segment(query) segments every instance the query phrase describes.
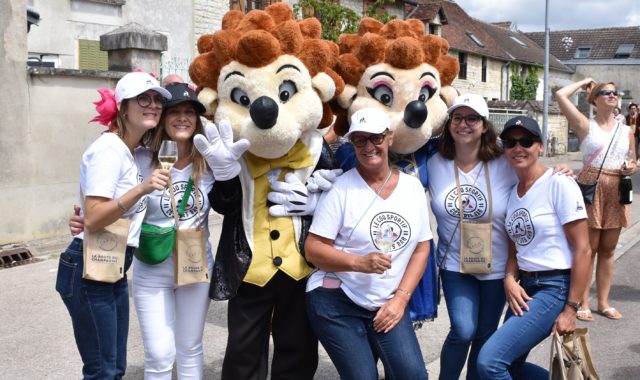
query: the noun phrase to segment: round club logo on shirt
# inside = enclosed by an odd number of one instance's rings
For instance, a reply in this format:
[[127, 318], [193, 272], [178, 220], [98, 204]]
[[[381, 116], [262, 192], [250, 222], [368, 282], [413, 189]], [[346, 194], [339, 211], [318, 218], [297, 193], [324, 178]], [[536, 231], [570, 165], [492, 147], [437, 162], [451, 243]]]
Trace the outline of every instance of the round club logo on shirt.
[[511, 239], [517, 244], [523, 246], [527, 245], [535, 238], [535, 230], [528, 210], [524, 208], [521, 208], [514, 211], [507, 219], [505, 224], [507, 232]]
[[[464, 212], [464, 219], [479, 219], [487, 212], [487, 200], [484, 193], [478, 188], [474, 186], [466, 184], [460, 186], [462, 194], [462, 205]], [[455, 218], [459, 218], [459, 214], [457, 190], [455, 187], [445, 196], [445, 208], [448, 214]]]
[[[190, 194], [186, 205], [184, 214], [179, 220], [184, 221], [193, 218], [197, 212], [195, 191], [195, 187]], [[187, 185], [188, 181], [179, 181], [174, 183], [173, 184], [173, 189], [176, 201], [176, 209], [180, 209], [183, 198]], [[173, 215], [171, 203], [171, 192], [167, 189], [161, 198], [161, 209], [164, 215], [173, 219]], [[198, 188], [199, 196], [199, 207], [203, 213], [203, 209], [204, 196]]]
[[399, 250], [405, 247], [411, 238], [411, 228], [406, 219], [397, 213], [389, 212], [381, 212], [374, 216], [370, 225], [370, 235], [375, 247], [383, 251], [376, 242], [376, 237], [381, 236], [393, 240], [393, 245], [390, 251], [394, 251]]
[[[146, 210], [147, 204], [147, 197], [145, 194], [138, 203], [138, 206], [136, 210], [136, 213], [142, 213]], [[141, 184], [144, 180], [143, 176], [139, 173], [138, 174], [138, 184]]]

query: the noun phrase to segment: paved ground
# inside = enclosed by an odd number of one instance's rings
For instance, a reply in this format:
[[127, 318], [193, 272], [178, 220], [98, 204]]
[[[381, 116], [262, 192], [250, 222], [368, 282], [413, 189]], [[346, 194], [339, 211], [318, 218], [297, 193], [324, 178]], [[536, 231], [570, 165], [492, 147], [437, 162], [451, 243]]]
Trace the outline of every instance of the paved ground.
[[[74, 343], [70, 321], [67, 312], [54, 289], [57, 267], [57, 256], [68, 243], [69, 237], [30, 243], [29, 248], [44, 260], [38, 263], [0, 270], [0, 379], [67, 379], [78, 378], [81, 372], [81, 362]], [[637, 223], [623, 232], [617, 252], [618, 257], [615, 279], [611, 297], [612, 303], [624, 314], [624, 320], [611, 321], [595, 314], [595, 321], [585, 325], [590, 328], [595, 361], [602, 379], [640, 379], [640, 304], [640, 282], [637, 277], [640, 272], [640, 224]], [[205, 379], [219, 379], [226, 339], [226, 302], [212, 302], [205, 328]], [[425, 359], [432, 379], [437, 378], [439, 352], [449, 327], [444, 301], [440, 306], [440, 317], [417, 332]], [[130, 328], [127, 379], [141, 379], [143, 375], [143, 354], [137, 319], [132, 306]], [[321, 358], [316, 379], [338, 379], [337, 374], [326, 354], [321, 349]], [[530, 360], [545, 367], [548, 363], [549, 347], [546, 341], [533, 351]], [[211, 222], [215, 240], [220, 229], [220, 217], [213, 217]], [[579, 156], [563, 156], [576, 171], [579, 166]], [[636, 198], [633, 208], [634, 222], [638, 221], [640, 214], [640, 198]], [[640, 194], [639, 178], [634, 178], [636, 195]], [[550, 165], [559, 159], [545, 159]]]

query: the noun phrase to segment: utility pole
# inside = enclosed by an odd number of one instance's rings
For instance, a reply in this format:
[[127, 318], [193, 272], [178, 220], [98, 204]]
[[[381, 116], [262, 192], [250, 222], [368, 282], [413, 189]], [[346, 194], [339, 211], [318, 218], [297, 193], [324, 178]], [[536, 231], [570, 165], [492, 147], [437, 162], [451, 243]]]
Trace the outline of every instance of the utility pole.
[[549, 49], [549, 39], [548, 16], [549, 0], [545, 0], [545, 21], [544, 48], [545, 48], [544, 57], [543, 99], [543, 131], [542, 135], [544, 152], [543, 153], [545, 157], [548, 153], [548, 140], [547, 136], [548, 130], [548, 118], [549, 96]]

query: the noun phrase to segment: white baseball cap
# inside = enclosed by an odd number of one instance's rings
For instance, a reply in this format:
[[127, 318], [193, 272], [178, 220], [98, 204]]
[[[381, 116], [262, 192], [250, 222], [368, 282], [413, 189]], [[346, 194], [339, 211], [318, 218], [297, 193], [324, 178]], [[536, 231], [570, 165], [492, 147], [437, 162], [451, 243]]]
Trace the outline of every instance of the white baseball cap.
[[464, 94], [455, 98], [452, 106], [446, 111], [450, 114], [455, 110], [461, 107], [467, 107], [472, 109], [481, 116], [488, 119], [489, 113], [487, 104], [483, 97], [475, 94]]
[[149, 90], [155, 91], [162, 95], [165, 99], [170, 100], [172, 99], [171, 93], [162, 87], [156, 79], [149, 74], [144, 72], [131, 72], [122, 77], [118, 82], [116, 86], [115, 93], [116, 102], [119, 103], [123, 100], [133, 98]]
[[378, 108], [365, 108], [355, 112], [351, 117], [350, 129], [344, 137], [347, 138], [352, 134], [356, 132], [362, 132], [374, 134], [379, 134], [390, 128], [390, 120], [385, 112]]

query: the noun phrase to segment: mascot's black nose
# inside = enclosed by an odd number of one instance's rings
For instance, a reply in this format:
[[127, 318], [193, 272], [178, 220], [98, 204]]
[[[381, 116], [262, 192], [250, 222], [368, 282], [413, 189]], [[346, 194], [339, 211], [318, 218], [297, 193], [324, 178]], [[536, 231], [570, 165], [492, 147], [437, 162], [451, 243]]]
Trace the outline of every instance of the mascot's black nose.
[[258, 98], [251, 104], [250, 113], [251, 118], [258, 128], [263, 129], [270, 129], [276, 124], [279, 112], [279, 108], [276, 102], [268, 96], [263, 96]]
[[407, 104], [405, 108], [403, 121], [404, 120], [405, 124], [411, 128], [420, 128], [425, 121], [428, 115], [428, 111], [426, 106], [424, 102], [417, 100], [415, 100]]

